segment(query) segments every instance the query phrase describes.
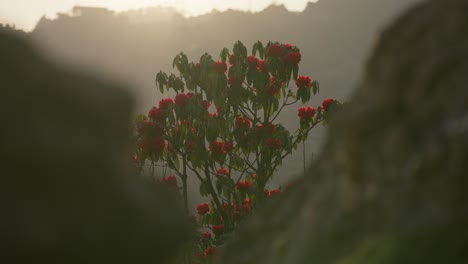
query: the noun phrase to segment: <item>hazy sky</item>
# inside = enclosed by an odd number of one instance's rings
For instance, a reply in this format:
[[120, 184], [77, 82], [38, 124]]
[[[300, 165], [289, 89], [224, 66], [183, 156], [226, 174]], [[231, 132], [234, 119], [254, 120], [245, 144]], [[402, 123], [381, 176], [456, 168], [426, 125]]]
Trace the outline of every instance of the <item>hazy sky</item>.
[[308, 2], [314, 2], [318, 0], [234, 0], [0, 0], [0, 23], [4, 23], [15, 24], [17, 28], [20, 28], [28, 31], [32, 30], [35, 25], [42, 15], [49, 17], [53, 17], [58, 12], [68, 12], [74, 5], [95, 6], [106, 7], [118, 11], [149, 6], [154, 6], [161, 5], [174, 7], [181, 11], [188, 16], [199, 15], [211, 11], [212, 9], [225, 10], [229, 8], [245, 10], [259, 11], [272, 3], [283, 4], [290, 10], [295, 11], [302, 11]]

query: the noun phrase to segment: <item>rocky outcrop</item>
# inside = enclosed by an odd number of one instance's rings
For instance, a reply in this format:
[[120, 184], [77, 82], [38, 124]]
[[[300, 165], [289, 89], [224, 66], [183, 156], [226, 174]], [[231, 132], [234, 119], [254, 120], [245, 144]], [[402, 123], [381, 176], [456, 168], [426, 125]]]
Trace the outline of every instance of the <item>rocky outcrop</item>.
[[394, 263], [468, 263], [468, 195], [466, 191], [468, 166], [468, 44], [468, 2], [464, 0], [434, 0], [422, 3], [409, 11], [383, 32], [367, 66], [367, 73], [348, 106], [332, 125], [322, 154], [305, 176], [282, 197], [270, 204], [244, 225], [219, 257], [219, 263], [322, 263], [369, 263], [373, 264]]
[[128, 163], [129, 157], [128, 149], [130, 110], [132, 105], [129, 96], [117, 85], [88, 76], [54, 67], [41, 57], [18, 32], [4, 28], [0, 32], [0, 83], [1, 87], [0, 106], [0, 168], [1, 172], [0, 195], [0, 242], [3, 259], [14, 259], [16, 264], [24, 262], [87, 263], [158, 263], [176, 251], [176, 246], [189, 235], [183, 212], [176, 210], [177, 205], [155, 187], [133, 175]]

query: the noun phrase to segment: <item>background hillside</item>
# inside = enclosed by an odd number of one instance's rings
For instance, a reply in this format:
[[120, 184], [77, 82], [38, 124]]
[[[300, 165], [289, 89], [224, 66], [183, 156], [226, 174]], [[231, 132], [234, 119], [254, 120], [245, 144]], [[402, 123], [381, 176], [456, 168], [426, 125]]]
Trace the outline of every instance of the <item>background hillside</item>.
[[[97, 73], [103, 76], [127, 83], [136, 99], [138, 113], [144, 113], [163, 97], [154, 87], [154, 75], [160, 70], [171, 72], [172, 60], [176, 54], [182, 51], [196, 62], [205, 51], [217, 57], [222, 47], [230, 48], [239, 39], [249, 48], [258, 39], [265, 43], [269, 40], [293, 44], [301, 48], [303, 59], [301, 63], [301, 73], [309, 75], [321, 83], [321, 93], [310, 101], [315, 106], [328, 96], [343, 101], [350, 95], [361, 74], [362, 67], [379, 31], [394, 19], [397, 14], [419, 0], [321, 0], [316, 3], [309, 3], [306, 9], [301, 13], [290, 12], [283, 6], [271, 6], [259, 13], [249, 13], [237, 11], [215, 12], [197, 17], [185, 18], [171, 9], [155, 7], [118, 13], [103, 9], [75, 8], [71, 14], [59, 14], [57, 18], [52, 20], [43, 17], [30, 35], [43, 51], [58, 64], [67, 64], [87, 72]], [[288, 158], [273, 180], [275, 185], [296, 174], [301, 172], [302, 156], [298, 154]], [[307, 146], [307, 160], [318, 151], [324, 129], [317, 129], [313, 131]], [[280, 122], [291, 128], [297, 127], [296, 107], [285, 110]]]

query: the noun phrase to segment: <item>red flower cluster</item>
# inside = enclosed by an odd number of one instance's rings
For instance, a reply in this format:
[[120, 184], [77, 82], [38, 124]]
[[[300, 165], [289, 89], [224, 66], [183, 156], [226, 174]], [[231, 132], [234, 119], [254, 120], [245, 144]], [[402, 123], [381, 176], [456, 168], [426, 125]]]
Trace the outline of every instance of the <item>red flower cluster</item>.
[[159, 105], [158, 105], [160, 109], [164, 111], [168, 109], [172, 104], [174, 104], [173, 100], [170, 98], [164, 98], [159, 101]]
[[232, 142], [228, 141], [227, 141], [225, 142], [224, 143], [224, 151], [227, 153], [231, 152], [234, 148], [234, 146]]
[[249, 189], [252, 185], [252, 183], [247, 179], [243, 181], [240, 181], [240, 182], [236, 184], [236, 189], [240, 191], [245, 191]]
[[281, 45], [289, 51], [293, 50], [292, 49], [292, 45], [287, 43], [285, 44], [283, 44]]
[[282, 144], [281, 140], [277, 137], [273, 138], [269, 138], [265, 139], [264, 144], [273, 149], [280, 149], [282, 145]]
[[164, 131], [161, 127], [154, 123], [148, 120], [144, 120], [138, 124], [137, 127], [137, 131], [139, 135], [146, 138], [147, 139], [153, 137], [157, 137], [161, 136], [164, 132]]
[[221, 141], [217, 141], [209, 144], [209, 150], [213, 153], [221, 154], [225, 154], [232, 151], [234, 147], [232, 143], [228, 141], [225, 142]]
[[279, 189], [275, 189], [269, 190], [265, 189], [264, 192], [264, 193], [267, 197], [271, 197], [280, 193], [280, 190]]
[[216, 175], [222, 176], [223, 175], [229, 175], [229, 173], [228, 169], [224, 168], [219, 168], [218, 170], [217, 168]]
[[296, 81], [296, 86], [299, 88], [311, 88], [312, 84], [310, 77], [301, 75], [301, 76], [298, 77]]
[[148, 116], [151, 120], [160, 122], [164, 120], [165, 116], [164, 112], [160, 109], [155, 107], [152, 107], [148, 113]]
[[256, 128], [256, 131], [257, 135], [263, 135], [261, 134], [270, 135], [274, 134], [276, 127], [273, 123], [269, 122], [267, 126], [265, 128], [263, 124], [258, 124]]
[[202, 238], [207, 239], [211, 239], [212, 237], [211, 233], [209, 232], [204, 232], [200, 235], [202, 235]]
[[262, 60], [260, 61], [259, 62], [259, 63], [257, 67], [257, 70], [260, 72], [268, 72], [267, 61], [268, 60]]
[[219, 235], [223, 233], [224, 231], [224, 225], [222, 224], [218, 225], [212, 225], [212, 231], [215, 235]]
[[217, 61], [213, 63], [212, 67], [213, 71], [222, 73], [226, 73], [227, 69], [227, 64], [225, 62], [221, 61]]
[[141, 141], [138, 143], [138, 147], [142, 148], [145, 152], [162, 154], [164, 150], [166, 147], [166, 143], [162, 138], [156, 137], [157, 138], [149, 139], [145, 139]]
[[267, 50], [267, 56], [272, 57], [281, 57], [283, 53], [283, 50], [281, 46], [277, 44], [273, 44], [269, 46]]
[[327, 110], [329, 107], [334, 101], [333, 99], [329, 98], [325, 99], [322, 103], [322, 108], [324, 111], [328, 111]]
[[192, 93], [188, 93], [184, 94], [185, 93], [180, 93], [176, 95], [175, 100], [175, 104], [180, 107], [185, 107], [188, 103], [190, 99], [193, 95]]
[[177, 180], [175, 176], [167, 176], [163, 178], [159, 181], [162, 183], [163, 183], [171, 185], [175, 185], [176, 187], [177, 183]]
[[244, 199], [244, 203], [242, 209], [247, 212], [249, 212], [251, 209], [251, 204], [250, 197], [249, 199], [248, 197]]
[[202, 203], [204, 204], [199, 204], [196, 206], [196, 210], [199, 215], [204, 215], [208, 213], [209, 213], [210, 209], [208, 204], [206, 203]]
[[248, 214], [251, 210], [251, 205], [250, 198], [245, 198], [242, 205], [237, 205], [233, 203], [232, 202], [229, 206], [227, 203], [223, 203], [223, 209], [226, 214], [230, 214], [234, 219], [237, 219], [239, 216], [243, 216]]
[[234, 65], [234, 54], [232, 54], [230, 55], [228, 60], [230, 65]]
[[265, 92], [270, 95], [275, 96], [280, 92], [280, 89], [283, 84], [283, 82], [279, 81], [278, 82], [274, 76], [272, 76], [270, 85], [266, 86], [265, 88]]
[[259, 60], [254, 56], [248, 56], [246, 59], [247, 64], [249, 69], [255, 69], [257, 68], [259, 64]]
[[236, 130], [238, 128], [242, 128], [247, 129], [251, 128], [252, 123], [249, 118], [244, 118], [244, 117], [239, 115], [237, 119], [236, 118], [235, 126]]
[[301, 53], [297, 52], [291, 51], [283, 58], [284, 63], [289, 64], [298, 65], [301, 60]]
[[306, 107], [300, 107], [297, 114], [301, 121], [302, 122], [308, 122], [312, 120], [316, 113], [316, 109], [310, 106]]

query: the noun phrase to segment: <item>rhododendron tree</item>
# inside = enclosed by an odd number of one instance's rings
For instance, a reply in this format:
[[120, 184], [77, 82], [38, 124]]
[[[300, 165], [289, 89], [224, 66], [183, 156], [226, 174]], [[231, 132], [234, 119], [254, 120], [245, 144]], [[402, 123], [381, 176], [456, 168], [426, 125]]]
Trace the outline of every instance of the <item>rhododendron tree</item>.
[[[306, 104], [312, 96], [319, 92], [319, 83], [309, 76], [299, 75], [299, 64], [302, 58], [299, 48], [289, 44], [269, 43], [265, 46], [260, 42], [255, 43], [250, 55], [242, 42], [236, 42], [231, 52], [225, 47], [216, 61], [210, 54], [203, 54], [198, 62], [190, 62], [185, 54], [181, 53], [174, 58], [173, 67], [178, 70], [178, 75], [159, 72], [156, 77], [156, 84], [162, 93], [169, 91], [176, 92], [176, 97], [161, 99], [156, 107], [152, 107], [146, 116], [140, 116], [137, 120], [135, 133], [136, 145], [134, 160], [142, 169], [144, 164], [149, 164], [154, 171], [155, 164], [159, 163], [170, 168], [180, 180], [184, 204], [188, 214], [187, 181], [190, 173], [200, 181], [200, 195], [209, 197], [212, 202], [197, 205], [195, 209], [194, 222], [200, 231], [195, 261], [203, 262], [211, 256], [229, 233], [264, 200], [281, 193], [281, 189], [266, 190], [266, 186], [285, 157], [297, 149], [298, 144], [305, 141], [310, 130], [318, 124], [329, 119], [341, 103], [327, 98], [319, 107], [303, 106], [297, 110], [300, 126], [295, 132], [291, 132], [276, 120], [285, 107], [293, 107], [298, 103]], [[160, 181], [172, 186], [179, 184], [174, 176], [164, 178]]]

